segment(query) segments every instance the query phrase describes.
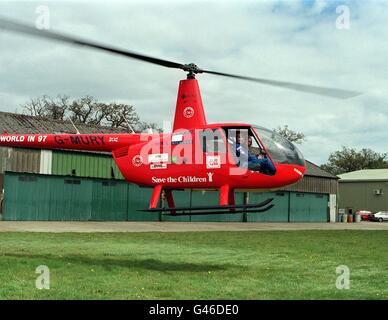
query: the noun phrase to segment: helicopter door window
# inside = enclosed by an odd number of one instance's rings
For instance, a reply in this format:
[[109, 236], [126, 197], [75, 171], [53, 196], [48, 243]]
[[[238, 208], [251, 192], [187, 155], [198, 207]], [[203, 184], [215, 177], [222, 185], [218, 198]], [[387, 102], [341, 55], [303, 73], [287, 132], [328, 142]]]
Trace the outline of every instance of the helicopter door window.
[[228, 129], [227, 132], [229, 146], [231, 149], [232, 154], [236, 161], [237, 165], [243, 168], [247, 168], [252, 171], [258, 172], [269, 175], [275, 175], [276, 170], [270, 158], [266, 154], [264, 149], [256, 138], [251, 129], [245, 128], [239, 128], [237, 129]]
[[256, 139], [252, 134], [251, 131], [248, 136], [248, 145], [249, 153], [252, 155], [257, 156], [264, 155], [264, 151], [262, 147], [261, 147]]

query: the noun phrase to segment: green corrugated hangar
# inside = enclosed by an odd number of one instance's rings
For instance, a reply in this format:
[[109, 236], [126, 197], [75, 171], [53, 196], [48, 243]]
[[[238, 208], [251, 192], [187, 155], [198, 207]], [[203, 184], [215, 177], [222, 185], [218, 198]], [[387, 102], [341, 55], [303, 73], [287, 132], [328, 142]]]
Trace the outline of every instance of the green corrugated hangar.
[[382, 211], [388, 211], [388, 169], [369, 169], [365, 170], [361, 170], [339, 175], [339, 208], [345, 209], [345, 212], [361, 210], [368, 210], [373, 212]]
[[[264, 213], [203, 215], [199, 216], [191, 215], [178, 217], [166, 216], [159, 213], [144, 213], [136, 210], [148, 207], [152, 189], [142, 188], [124, 181], [110, 154], [72, 151], [19, 149], [13, 148], [0, 148], [1, 165], [0, 170], [0, 186], [3, 191], [2, 200], [2, 220], [84, 221], [219, 221], [252, 222], [260, 221], [275, 222], [322, 222], [335, 221], [337, 205], [338, 179], [312, 163], [307, 161], [307, 172], [303, 180], [285, 189], [271, 192], [247, 192], [241, 191], [236, 193], [236, 204], [257, 203], [268, 198], [274, 198], [275, 207]], [[49, 120], [23, 115], [0, 112], [0, 129], [9, 133], [75, 133], [71, 122]], [[218, 204], [218, 192], [206, 191], [183, 190], [173, 192], [177, 206], [193, 206]], [[118, 132], [114, 129], [94, 126], [76, 125], [81, 133], [99, 133]]]

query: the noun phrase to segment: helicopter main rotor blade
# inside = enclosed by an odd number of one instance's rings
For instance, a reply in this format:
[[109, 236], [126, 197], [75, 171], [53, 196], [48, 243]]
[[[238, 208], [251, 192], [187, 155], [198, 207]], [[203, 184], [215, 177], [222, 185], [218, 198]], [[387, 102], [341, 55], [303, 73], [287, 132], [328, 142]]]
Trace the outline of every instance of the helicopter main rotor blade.
[[310, 93], [342, 99], [346, 99], [361, 95], [361, 93], [353, 91], [339, 89], [308, 85], [297, 83], [281, 81], [243, 76], [218, 72], [206, 70], [200, 70], [204, 73], [239, 79], [257, 82], [262, 84], [279, 87]]
[[183, 69], [185, 65], [178, 63], [174, 62], [156, 58], [130, 51], [121, 49], [74, 37], [51, 31], [45, 30], [40, 30], [34, 27], [29, 25], [16, 22], [1, 18], [0, 21], [0, 29], [3, 29], [14, 32], [28, 35], [61, 42], [81, 46], [85, 46], [91, 48], [100, 50], [147, 62], [171, 68], [176, 68]]
[[33, 26], [17, 22], [2, 18], [0, 18], [0, 29], [4, 29], [10, 31], [37, 37], [91, 48], [111, 53], [146, 62], [170, 68], [174, 68], [181, 69], [192, 74], [201, 73], [205, 73], [238, 79], [246, 80], [268, 85], [299, 91], [327, 96], [342, 99], [346, 99], [360, 95], [361, 93], [353, 91], [330, 88], [308, 85], [297, 83], [280, 81], [261, 78], [257, 78], [231, 74], [200, 69], [195, 64], [183, 64], [171, 61], [161, 59], [145, 55], [131, 51], [117, 48], [67, 35], [61, 33], [45, 30], [39, 30]]

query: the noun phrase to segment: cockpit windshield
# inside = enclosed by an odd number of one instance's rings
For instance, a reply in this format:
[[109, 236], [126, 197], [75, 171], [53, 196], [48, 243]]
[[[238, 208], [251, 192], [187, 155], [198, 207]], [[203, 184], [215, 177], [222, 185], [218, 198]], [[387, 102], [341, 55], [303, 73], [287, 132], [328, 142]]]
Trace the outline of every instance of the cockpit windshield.
[[289, 141], [282, 136], [274, 132], [262, 127], [258, 126], [253, 126], [255, 130], [266, 149], [275, 163], [286, 164], [293, 164], [303, 166], [305, 166], [305, 162], [303, 156], [293, 143]]

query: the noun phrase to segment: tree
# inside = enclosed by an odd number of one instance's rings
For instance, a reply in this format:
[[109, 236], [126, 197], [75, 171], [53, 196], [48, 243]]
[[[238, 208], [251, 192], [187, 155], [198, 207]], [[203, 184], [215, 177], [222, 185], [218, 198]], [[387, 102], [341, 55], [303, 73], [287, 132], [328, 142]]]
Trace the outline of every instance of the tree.
[[104, 103], [97, 101], [97, 99], [91, 96], [87, 96], [70, 101], [70, 97], [63, 95], [59, 95], [55, 98], [45, 95], [40, 97], [32, 99], [22, 106], [25, 114], [59, 120], [66, 120], [69, 118], [74, 122], [95, 125], [108, 126], [114, 128], [120, 128], [127, 129], [130, 127], [139, 132], [148, 128], [152, 128], [161, 131], [161, 129], [154, 123], [149, 124], [143, 121], [141, 121], [133, 106], [125, 104], [112, 102], [113, 103]]
[[283, 126], [285, 127], [279, 126], [273, 130], [285, 138], [290, 141], [298, 144], [302, 144], [303, 141], [305, 141], [305, 136], [303, 133], [294, 131], [290, 129], [289, 129], [288, 125]]
[[139, 116], [137, 114], [133, 106], [122, 104], [111, 103], [108, 105], [103, 107], [106, 112], [105, 118], [109, 126], [117, 128], [123, 127], [127, 128], [128, 124], [137, 126], [140, 122]]
[[105, 125], [105, 119], [108, 111], [105, 104], [101, 104], [96, 101], [96, 99], [90, 96], [87, 96], [80, 99], [73, 101], [67, 105], [67, 114], [73, 122], [77, 123], [81, 123], [99, 125]]
[[140, 132], [147, 132], [148, 129], [152, 129], [153, 131], [162, 132], [162, 129], [155, 123], [151, 123], [140, 121], [139, 121], [134, 129], [135, 131]]
[[359, 151], [353, 148], [346, 147], [342, 147], [342, 150], [336, 151], [330, 154], [329, 158], [327, 163], [321, 166], [321, 168], [335, 175], [365, 169], [373, 169], [388, 168], [387, 153], [378, 153], [370, 149], [363, 148]]
[[59, 95], [55, 98], [50, 97], [46, 95], [42, 95], [44, 96], [32, 99], [24, 105], [22, 106], [25, 114], [28, 114], [33, 116], [46, 117], [56, 120], [63, 120], [68, 109], [69, 97], [64, 95], [64, 96]]

